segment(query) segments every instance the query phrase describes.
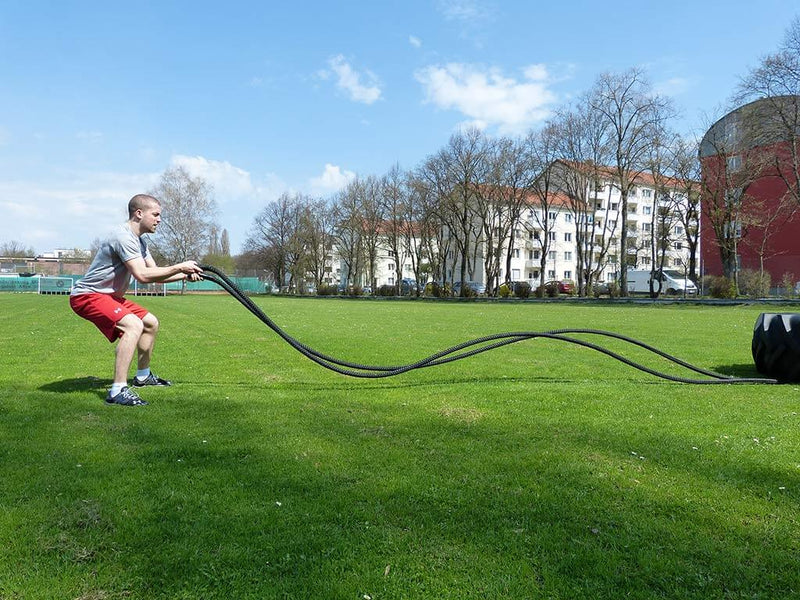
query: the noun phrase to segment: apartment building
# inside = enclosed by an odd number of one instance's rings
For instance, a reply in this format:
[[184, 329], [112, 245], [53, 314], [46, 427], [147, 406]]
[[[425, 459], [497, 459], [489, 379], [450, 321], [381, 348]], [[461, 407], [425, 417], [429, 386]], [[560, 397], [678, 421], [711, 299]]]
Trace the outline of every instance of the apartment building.
[[[593, 169], [593, 177], [585, 176], [585, 189], [570, 194], [562, 188], [551, 192], [544, 203], [535, 193], [528, 194], [518, 219], [512, 225], [500, 251], [502, 258], [495, 282], [528, 282], [534, 289], [542, 279], [576, 281], [581, 263], [595, 283], [608, 283], [618, 280], [622, 264], [619, 239], [623, 222], [621, 193], [609, 168]], [[628, 196], [627, 208], [628, 268], [649, 269], [654, 265], [685, 273], [688, 267], [690, 248], [687, 229], [685, 216], [689, 201], [678, 181], [665, 179], [657, 181], [651, 174], [645, 173], [638, 176]], [[377, 254], [374, 286], [393, 285], [403, 279], [414, 279], [409, 253], [398, 256], [383, 246]], [[489, 283], [485, 266], [486, 240], [477, 233], [471, 241], [475, 250], [470, 257], [467, 280], [484, 287]], [[455, 285], [460, 279], [461, 256], [452, 248], [445, 255], [441, 271], [444, 281]], [[342, 281], [347, 271], [340, 265], [332, 270]], [[558, 161], [550, 168], [567, 169], [574, 167]], [[474, 232], [486, 231], [484, 227], [475, 224]], [[371, 285], [363, 276], [361, 285]], [[510, 262], [504, 259], [510, 251]]]

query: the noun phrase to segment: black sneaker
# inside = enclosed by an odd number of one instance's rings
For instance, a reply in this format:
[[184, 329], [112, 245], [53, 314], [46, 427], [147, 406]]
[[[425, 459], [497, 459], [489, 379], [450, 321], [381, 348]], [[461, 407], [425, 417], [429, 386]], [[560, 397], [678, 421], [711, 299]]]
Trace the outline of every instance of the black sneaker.
[[151, 372], [147, 377], [143, 379], [139, 379], [138, 377], [134, 377], [132, 381], [132, 385], [136, 387], [155, 386], [170, 386], [172, 385], [170, 381], [161, 378], [157, 376]]
[[117, 395], [111, 396], [110, 390], [104, 402], [111, 404], [116, 404], [128, 406], [145, 406], [149, 403], [142, 399], [132, 390], [126, 385]]

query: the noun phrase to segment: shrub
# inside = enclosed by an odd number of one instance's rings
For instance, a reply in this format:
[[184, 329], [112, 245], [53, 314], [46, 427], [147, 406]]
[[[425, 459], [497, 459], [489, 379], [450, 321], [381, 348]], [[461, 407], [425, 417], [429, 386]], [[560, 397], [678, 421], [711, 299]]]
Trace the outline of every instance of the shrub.
[[503, 298], [507, 298], [511, 295], [512, 291], [508, 284], [504, 283], [498, 287], [498, 297]]
[[751, 297], [764, 297], [769, 295], [771, 280], [769, 273], [765, 271], [763, 272], [750, 269], [742, 269], [739, 274], [739, 289], [742, 294]]
[[723, 276], [706, 276], [704, 279], [704, 286], [710, 295], [715, 298], [728, 299], [736, 297], [736, 288], [733, 280]]
[[781, 293], [784, 297], [789, 298], [793, 297], [795, 293], [795, 277], [793, 273], [787, 272], [782, 275], [780, 285]]
[[471, 286], [467, 285], [462, 285], [458, 292], [459, 293], [455, 293], [456, 296], [461, 297], [472, 298], [477, 296], [476, 292]]
[[396, 295], [396, 287], [392, 285], [383, 285], [378, 288], [376, 295], [381, 296], [392, 296]]
[[321, 284], [317, 289], [317, 295], [322, 296], [326, 296], [337, 295], [338, 291], [337, 287], [333, 285]]
[[551, 282], [544, 284], [544, 288], [543, 292], [547, 297], [552, 298], [557, 297], [559, 293], [558, 286], [557, 282]]
[[521, 282], [515, 282], [513, 288], [514, 295], [519, 298], [523, 298], [524, 299], [529, 297], [531, 292], [531, 285], [528, 283], [523, 281]]
[[430, 282], [426, 284], [424, 293], [426, 296], [430, 296], [438, 298], [450, 297], [450, 289], [447, 284], [441, 285], [437, 282]]

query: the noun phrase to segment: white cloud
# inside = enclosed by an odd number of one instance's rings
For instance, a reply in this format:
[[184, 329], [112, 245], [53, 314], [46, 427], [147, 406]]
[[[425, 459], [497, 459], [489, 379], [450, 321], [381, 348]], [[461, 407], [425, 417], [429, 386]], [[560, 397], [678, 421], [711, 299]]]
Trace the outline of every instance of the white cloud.
[[[328, 59], [328, 65], [336, 76], [338, 88], [346, 92], [352, 101], [368, 104], [372, 104], [381, 98], [382, 92], [377, 78], [374, 74], [367, 70], [360, 73], [352, 67], [342, 54]], [[323, 79], [328, 79], [328, 74], [325, 70], [317, 74]], [[362, 84], [362, 77], [367, 82]]]
[[269, 202], [275, 199], [289, 187], [275, 174], [267, 173], [255, 178], [247, 171], [233, 165], [229, 162], [213, 160], [200, 156], [174, 155], [171, 160], [171, 166], [183, 166], [192, 177], [200, 177], [213, 186], [213, 196], [219, 208], [218, 222], [222, 228], [227, 229], [230, 237], [232, 251], [238, 253], [257, 213]]
[[440, 0], [437, 4], [437, 8], [447, 20], [465, 22], [474, 22], [489, 18], [491, 13], [487, 6], [476, 0]]
[[171, 160], [171, 165], [177, 167], [182, 165], [191, 176], [201, 178], [213, 186], [216, 199], [220, 202], [224, 202], [232, 196], [239, 197], [254, 193], [254, 186], [249, 172], [234, 166], [228, 162], [211, 160], [201, 156], [174, 155]]
[[654, 91], [659, 94], [672, 97], [680, 95], [686, 92], [690, 88], [690, 83], [687, 78], [679, 77], [672, 77], [672, 78], [654, 83]]
[[420, 48], [422, 45], [422, 41], [417, 37], [413, 35], [409, 35], [409, 44], [415, 48]]
[[100, 141], [104, 138], [104, 134], [102, 132], [94, 131], [80, 131], [76, 133], [76, 138], [80, 140], [85, 140], [91, 142], [96, 142]]
[[312, 193], [322, 195], [333, 193], [343, 188], [357, 176], [354, 172], [346, 170], [343, 171], [340, 167], [327, 163], [322, 174], [318, 177], [312, 178], [309, 183]]
[[130, 174], [109, 172], [86, 173], [82, 172], [67, 172], [60, 180], [47, 183], [36, 181], [0, 181], [0, 210], [4, 215], [4, 219], [0, 220], [0, 241], [16, 240], [41, 252], [56, 248], [89, 247], [93, 239], [102, 236], [115, 225], [125, 220], [127, 201], [136, 193], [152, 188], [158, 180], [159, 173]]
[[497, 68], [484, 68], [462, 63], [450, 63], [444, 66], [430, 66], [416, 72], [415, 77], [424, 86], [426, 101], [440, 108], [457, 110], [470, 119], [473, 124], [484, 124], [488, 127], [496, 127], [503, 133], [520, 133], [548, 117], [550, 113], [549, 107], [557, 101], [555, 93], [548, 89], [549, 79], [546, 67], [542, 65], [530, 65], [523, 70], [524, 79], [520, 81], [506, 76]]

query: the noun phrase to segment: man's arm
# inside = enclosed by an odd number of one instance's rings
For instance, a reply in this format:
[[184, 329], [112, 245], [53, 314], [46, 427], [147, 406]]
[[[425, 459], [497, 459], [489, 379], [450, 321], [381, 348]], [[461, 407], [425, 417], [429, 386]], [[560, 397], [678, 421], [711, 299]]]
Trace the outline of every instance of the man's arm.
[[140, 283], [164, 283], [183, 280], [196, 281], [200, 280], [202, 271], [195, 261], [188, 261], [164, 267], [158, 267], [153, 259], [148, 255], [147, 259], [139, 257], [134, 258], [126, 262], [126, 266], [133, 277]]

